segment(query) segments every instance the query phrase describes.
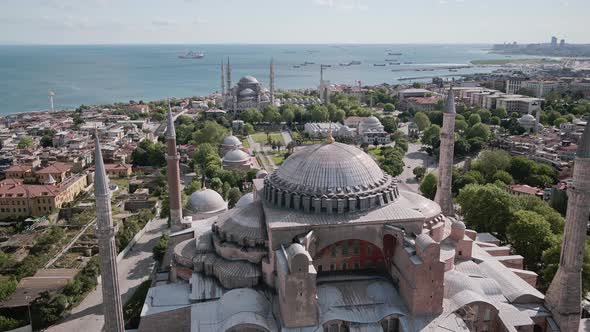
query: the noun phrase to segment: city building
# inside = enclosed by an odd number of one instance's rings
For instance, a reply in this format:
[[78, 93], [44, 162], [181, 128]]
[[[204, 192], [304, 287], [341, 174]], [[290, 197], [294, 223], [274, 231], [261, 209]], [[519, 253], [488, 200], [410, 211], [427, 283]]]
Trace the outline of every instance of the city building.
[[11, 178], [0, 181], [0, 219], [17, 218], [32, 216], [40, 216], [47, 215], [56, 210], [61, 208], [64, 204], [71, 202], [88, 187], [87, 174], [77, 174], [65, 179], [59, 183], [37, 184], [25, 184], [22, 179]]
[[404, 98], [400, 105], [400, 110], [413, 110], [416, 112], [429, 112], [434, 111], [437, 105], [442, 99], [438, 96], [431, 96], [427, 97], [410, 97]]

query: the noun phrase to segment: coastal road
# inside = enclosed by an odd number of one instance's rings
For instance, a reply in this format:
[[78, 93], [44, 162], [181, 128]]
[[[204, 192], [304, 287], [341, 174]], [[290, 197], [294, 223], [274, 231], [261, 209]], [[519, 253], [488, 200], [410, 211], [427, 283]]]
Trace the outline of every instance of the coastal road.
[[[156, 219], [147, 226], [146, 231], [133, 248], [118, 264], [119, 284], [123, 304], [130, 298], [140, 284], [144, 281], [148, 279], [155, 263], [152, 256], [152, 250], [159, 240], [161, 236], [167, 229], [167, 223], [166, 219]], [[44, 331], [57, 332], [68, 332], [72, 331], [81, 332], [101, 332], [104, 325], [102, 303], [102, 295], [101, 284], [99, 284], [95, 290], [90, 293], [78, 306], [73, 309], [69, 317], [64, 321], [48, 328]]]

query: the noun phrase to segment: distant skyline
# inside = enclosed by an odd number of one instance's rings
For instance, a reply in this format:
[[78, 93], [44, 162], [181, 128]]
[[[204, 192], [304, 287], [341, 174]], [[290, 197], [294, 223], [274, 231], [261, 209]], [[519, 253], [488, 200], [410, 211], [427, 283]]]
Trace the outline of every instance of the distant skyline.
[[586, 0], [416, 0], [412, 1], [380, 0], [166, 0], [2, 0], [0, 16], [0, 44], [208, 44], [223, 43], [274, 44], [341, 43], [384, 44], [407, 43], [478, 43], [482, 44], [510, 42], [527, 43], [549, 42], [552, 35], [569, 43], [590, 43], [586, 16], [590, 11], [590, 1]]

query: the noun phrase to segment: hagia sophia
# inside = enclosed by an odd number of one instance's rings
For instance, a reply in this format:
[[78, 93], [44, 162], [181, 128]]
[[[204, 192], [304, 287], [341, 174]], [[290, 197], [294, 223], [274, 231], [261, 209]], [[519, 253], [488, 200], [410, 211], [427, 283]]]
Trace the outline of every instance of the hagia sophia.
[[[577, 150], [572, 187], [567, 194], [569, 198], [559, 267], [546, 295], [535, 289], [537, 274], [523, 269], [523, 258], [490, 234], [469, 230], [455, 214], [451, 191], [453, 158], [454, 96], [451, 86], [443, 116], [437, 192], [434, 201], [417, 194], [400, 190], [396, 179], [384, 172], [371, 156], [354, 146], [335, 142], [330, 132], [324, 143], [299, 148], [272, 174], [260, 169], [253, 181], [252, 192], [243, 196], [232, 210], [217, 192], [207, 188], [192, 193], [186, 205], [182, 207], [179, 162], [173, 116], [168, 112], [166, 140], [166, 153], [172, 232], [163, 264], [167, 269], [156, 274], [143, 305], [139, 332], [164, 331], [261, 331], [312, 332], [372, 331], [401, 332], [434, 331], [568, 332], [588, 331], [590, 320], [581, 318], [581, 276], [585, 231], [590, 205], [590, 127], [586, 127]], [[107, 178], [97, 137], [95, 188], [103, 286], [105, 326], [107, 331], [124, 331], [121, 299], [119, 294], [112, 213]], [[230, 153], [239, 149], [231, 137], [224, 142]]]
[[[564, 258], [547, 297], [535, 288], [537, 274], [523, 269], [522, 258], [489, 234], [477, 234], [455, 217], [450, 189], [453, 150], [451, 121], [455, 115], [453, 93], [450, 89], [441, 138], [440, 180], [435, 201], [399, 189], [396, 180], [384, 172], [370, 156], [355, 146], [338, 143], [330, 136], [324, 143], [301, 148], [289, 157], [282, 166], [270, 174], [260, 171], [254, 180], [252, 192], [242, 197], [235, 207], [229, 210], [222, 197], [213, 190], [206, 189], [193, 193], [186, 207], [171, 203], [173, 228], [165, 261], [170, 270], [158, 278], [149, 291], [143, 309], [139, 331], [388, 331], [531, 331], [573, 331], [572, 327], [579, 326], [580, 316], [575, 310], [575, 295], [565, 283], [579, 282], [575, 273], [581, 258]], [[589, 215], [574, 205], [590, 201], [590, 130], [586, 129], [576, 162], [575, 181], [578, 195], [570, 199], [567, 225], [573, 225]], [[167, 135], [169, 169], [174, 167], [176, 151], [174, 135]], [[180, 191], [178, 179], [171, 176], [170, 191]], [[575, 240], [564, 245], [564, 252], [573, 253]], [[576, 231], [566, 226], [566, 237]], [[169, 121], [169, 132], [174, 132], [173, 121]]]

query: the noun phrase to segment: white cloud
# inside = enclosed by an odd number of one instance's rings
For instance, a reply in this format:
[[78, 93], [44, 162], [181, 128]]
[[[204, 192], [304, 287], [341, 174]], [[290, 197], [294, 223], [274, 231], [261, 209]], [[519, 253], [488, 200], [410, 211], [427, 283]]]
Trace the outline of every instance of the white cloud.
[[177, 22], [171, 19], [157, 18], [156, 18], [152, 20], [152, 25], [163, 27], [164, 26], [172, 26], [177, 25]]
[[368, 10], [368, 6], [364, 0], [315, 0], [315, 4], [319, 6], [330, 8], [345, 10]]

